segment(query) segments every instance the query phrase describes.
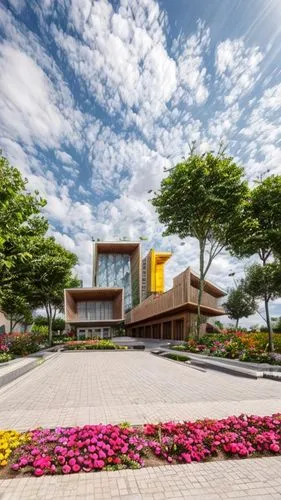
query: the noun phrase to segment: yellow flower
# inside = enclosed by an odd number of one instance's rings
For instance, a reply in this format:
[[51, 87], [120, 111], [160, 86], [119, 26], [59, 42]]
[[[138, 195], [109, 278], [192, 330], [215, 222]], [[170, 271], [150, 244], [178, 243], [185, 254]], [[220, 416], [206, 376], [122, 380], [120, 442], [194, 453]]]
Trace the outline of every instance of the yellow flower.
[[17, 448], [20, 445], [30, 441], [30, 437], [28, 433], [20, 433], [16, 431], [0, 431], [0, 466], [6, 466], [8, 462], [8, 459], [13, 450]]

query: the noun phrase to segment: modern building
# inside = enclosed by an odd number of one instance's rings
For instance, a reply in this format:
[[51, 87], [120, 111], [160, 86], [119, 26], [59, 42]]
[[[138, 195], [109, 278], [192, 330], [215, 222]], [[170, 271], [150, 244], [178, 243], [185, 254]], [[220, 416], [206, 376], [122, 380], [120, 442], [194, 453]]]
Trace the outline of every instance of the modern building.
[[[120, 242], [93, 242], [93, 284], [92, 288], [65, 289], [65, 318], [68, 329], [76, 329], [78, 339], [82, 337], [90, 338], [98, 336], [104, 338], [111, 337], [115, 329], [121, 322], [125, 321], [125, 327], [129, 335], [139, 337], [184, 340], [195, 327], [199, 281], [198, 276], [189, 268], [173, 279], [173, 288], [165, 292], [164, 266], [172, 254], [168, 252], [156, 252], [153, 248], [141, 261], [141, 250], [139, 242], [118, 241]], [[202, 333], [205, 331], [208, 317], [223, 315], [224, 311], [218, 301], [226, 293], [208, 281], [205, 281], [201, 309], [204, 320], [201, 326]]]
[[93, 338], [94, 337], [109, 338], [112, 334], [112, 329], [124, 321], [124, 292], [123, 288], [74, 288], [65, 290], [65, 318], [69, 329], [75, 329], [77, 333], [77, 337]]
[[76, 330], [78, 338], [84, 337], [89, 338], [97, 337], [106, 338], [111, 337], [115, 328], [123, 322], [125, 312], [131, 309], [140, 302], [140, 283], [141, 269], [140, 242], [119, 241], [121, 242], [93, 242], [93, 265], [92, 288], [65, 289], [65, 318], [68, 329]]
[[[165, 293], [152, 294], [140, 304], [134, 308], [125, 315], [125, 324], [128, 335], [144, 338], [184, 340], [194, 331], [196, 326], [199, 282], [199, 278], [189, 267], [186, 270], [174, 278], [172, 288]], [[219, 300], [226, 295], [224, 291], [217, 287], [209, 281], [205, 281], [201, 307], [202, 320], [201, 329], [201, 334], [206, 332], [207, 318], [219, 316], [226, 313], [219, 304]]]
[[93, 246], [93, 287], [119, 287], [124, 289], [124, 303], [125, 311], [129, 310], [140, 302], [140, 273], [141, 267], [140, 242], [134, 242], [122, 241], [120, 242], [96, 242]]

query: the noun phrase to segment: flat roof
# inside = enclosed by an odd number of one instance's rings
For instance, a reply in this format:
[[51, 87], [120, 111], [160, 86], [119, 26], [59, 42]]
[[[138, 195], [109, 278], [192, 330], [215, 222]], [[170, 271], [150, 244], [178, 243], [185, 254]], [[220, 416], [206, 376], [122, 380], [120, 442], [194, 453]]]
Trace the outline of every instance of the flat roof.
[[96, 247], [97, 253], [114, 253], [131, 254], [140, 247], [140, 242], [118, 241], [111, 241], [113, 242], [107, 241], [109, 242], [93, 242]]
[[86, 288], [69, 288], [64, 290], [65, 292], [70, 294], [72, 298], [77, 299], [98, 299], [102, 300], [113, 299], [118, 295], [123, 293], [123, 288], [109, 288], [91, 287]]

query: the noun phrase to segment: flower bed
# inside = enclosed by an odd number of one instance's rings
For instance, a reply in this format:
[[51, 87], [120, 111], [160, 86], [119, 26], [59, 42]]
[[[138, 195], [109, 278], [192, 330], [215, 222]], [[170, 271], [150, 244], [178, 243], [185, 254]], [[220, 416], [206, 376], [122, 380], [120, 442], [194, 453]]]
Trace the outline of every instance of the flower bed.
[[126, 347], [124, 346], [120, 346], [114, 343], [110, 340], [94, 339], [96, 340], [76, 341], [72, 341], [65, 343], [65, 348], [68, 350], [96, 350], [100, 349], [104, 350], [111, 349], [117, 350], [115, 349], [126, 349]]
[[29, 332], [25, 333], [17, 332], [0, 336], [0, 354], [6, 353], [12, 356], [25, 356], [32, 353], [36, 352], [47, 345], [47, 341], [46, 336], [38, 333]]
[[26, 473], [38, 476], [49, 474], [69, 474], [81, 471], [87, 472], [128, 468], [137, 468], [157, 463], [189, 463], [193, 461], [199, 462], [216, 458], [262, 456], [272, 454], [281, 454], [281, 413], [270, 416], [231, 416], [225, 419], [217, 420], [204, 419], [193, 422], [149, 424], [133, 428], [129, 424], [111, 425], [88, 425], [81, 427], [46, 429], [36, 429], [20, 435], [14, 431], [0, 431], [0, 450], [1, 464], [6, 472], [15, 476]]
[[10, 361], [12, 358], [13, 360], [13, 355], [9, 352], [9, 348], [7, 344], [4, 342], [3, 335], [0, 339], [0, 363], [2, 363]]
[[277, 354], [281, 351], [281, 334], [275, 334], [274, 336], [275, 354], [270, 354], [266, 352], [267, 344], [267, 333], [256, 333], [238, 332], [226, 331], [219, 334], [206, 335], [201, 338], [199, 343], [192, 339], [181, 345], [173, 346], [173, 350], [200, 353], [207, 355], [232, 359], [238, 359], [242, 361], [250, 361], [260, 363], [267, 363], [279, 365], [281, 364], [281, 356]]
[[13, 450], [17, 448], [22, 444], [28, 442], [30, 438], [28, 433], [21, 433], [12, 430], [8, 431], [0, 431], [0, 466], [3, 467], [7, 465], [10, 456]]

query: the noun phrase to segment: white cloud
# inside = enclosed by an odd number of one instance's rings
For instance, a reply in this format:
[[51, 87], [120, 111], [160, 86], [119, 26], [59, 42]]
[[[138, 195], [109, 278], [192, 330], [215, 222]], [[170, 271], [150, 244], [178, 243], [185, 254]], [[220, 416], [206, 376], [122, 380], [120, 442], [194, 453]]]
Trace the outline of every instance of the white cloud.
[[73, 159], [71, 155], [64, 151], [56, 151], [55, 154], [57, 158], [58, 159], [63, 163], [66, 165], [73, 165], [77, 163], [73, 160]]
[[[0, 47], [0, 90], [2, 98], [1, 112], [2, 116], [2, 126], [3, 134], [14, 139], [16, 139], [28, 144], [39, 143], [42, 147], [57, 146], [61, 137], [63, 136], [68, 127], [55, 105], [53, 101], [54, 90], [43, 71], [24, 53], [15, 49], [5, 42]], [[13, 64], [9, 63], [13, 60]]]
[[[107, 0], [66, 0], [62, 2], [44, 0], [33, 9], [38, 18], [38, 36], [18, 20], [24, 1], [11, 0], [18, 15], [13, 17], [14, 10], [0, 7], [0, 25], [6, 39], [1, 45], [0, 87], [1, 105], [0, 143], [11, 160], [28, 178], [32, 189], [37, 189], [49, 200], [46, 209], [56, 239], [79, 256], [78, 273], [86, 285], [91, 285], [91, 237], [113, 239], [125, 236], [134, 240], [145, 235], [149, 241], [143, 245], [148, 250], [151, 245], [175, 252], [167, 267], [167, 285], [172, 286], [172, 277], [189, 265], [198, 271], [198, 249], [195, 241], [189, 238], [183, 246], [177, 237], [161, 238], [162, 228], [149, 201], [148, 191], [158, 189], [165, 167], [169, 167], [188, 155], [190, 143], [196, 139], [199, 151], [216, 149], [220, 140], [224, 140], [237, 161], [246, 165], [247, 175], [253, 179], [262, 171], [280, 173], [281, 155], [278, 141], [281, 137], [280, 107], [281, 101], [281, 85], [272, 85], [278, 77], [277, 71], [265, 80], [260, 79], [264, 49], [249, 45], [246, 38], [222, 40], [215, 48], [212, 43], [212, 33], [207, 25], [200, 21], [186, 33], [173, 40], [168, 18], [156, 0], [122, 0], [118, 3]], [[237, 276], [242, 275], [244, 263], [235, 261], [224, 253], [217, 258], [208, 276], [223, 288], [233, 285], [228, 271], [235, 270]], [[51, 37], [56, 59], [49, 52]], [[59, 21], [63, 12], [64, 29]]]
[[220, 43], [219, 44], [216, 51], [216, 67], [220, 82], [222, 83], [221, 90], [224, 91], [224, 100], [226, 105], [230, 105], [232, 104], [245, 95], [252, 89], [259, 77], [260, 65], [263, 59], [263, 55], [258, 47], [247, 47], [243, 39], [241, 38], [233, 40], [228, 39]]
[[207, 86], [207, 72], [204, 63], [204, 58], [208, 50], [210, 39], [210, 30], [201, 22], [199, 22], [197, 32], [186, 39], [182, 37], [174, 41], [173, 49], [175, 54], [175, 58], [177, 62], [177, 77], [178, 87], [173, 99], [174, 104], [184, 103], [189, 105], [194, 103], [200, 105], [204, 104], [208, 98], [209, 92]]
[[176, 63], [168, 54], [165, 45], [165, 37], [163, 31], [163, 22], [158, 4], [152, 0], [148, 2], [144, 0], [137, 2], [122, 1], [116, 13], [107, 0], [102, 0], [93, 3], [89, 0], [72, 3], [70, 17], [82, 40], [66, 34], [54, 28], [55, 41], [67, 52], [68, 60], [76, 74], [82, 78], [99, 103], [106, 107], [107, 111], [111, 113], [120, 112], [123, 107], [133, 109], [134, 113], [159, 117], [176, 88]]

